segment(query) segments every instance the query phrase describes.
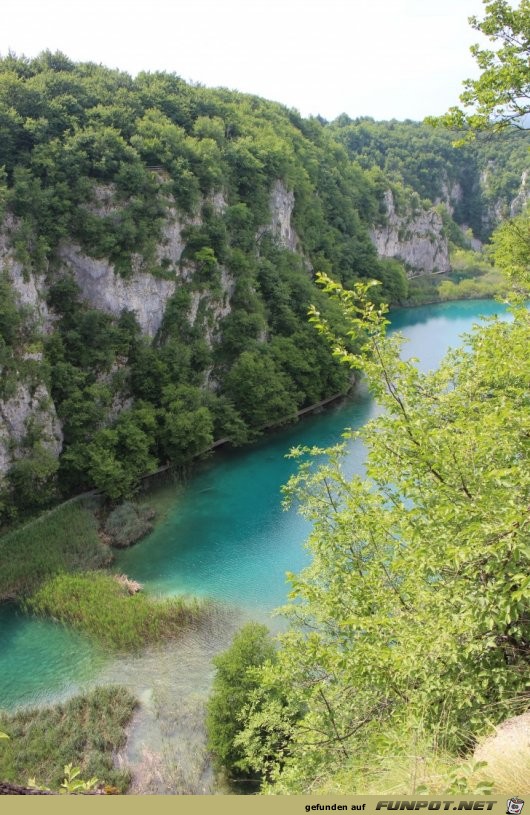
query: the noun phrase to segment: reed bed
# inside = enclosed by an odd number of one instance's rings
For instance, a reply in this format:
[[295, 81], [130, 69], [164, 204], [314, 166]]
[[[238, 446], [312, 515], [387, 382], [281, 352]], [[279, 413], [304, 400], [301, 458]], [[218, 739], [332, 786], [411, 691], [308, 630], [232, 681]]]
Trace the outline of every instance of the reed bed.
[[85, 508], [80, 501], [74, 499], [46, 513], [39, 518], [5, 535], [0, 538], [0, 601], [19, 598], [35, 591], [43, 580], [61, 571], [84, 571], [94, 569], [108, 563], [110, 557], [109, 550], [98, 537], [96, 520], [92, 512]]
[[34, 778], [38, 785], [58, 789], [64, 777], [64, 765], [71, 763], [81, 769], [81, 777], [85, 779], [95, 777], [101, 785], [108, 785], [124, 793], [130, 784], [130, 774], [127, 770], [114, 768], [114, 755], [126, 742], [126, 728], [130, 721], [137, 703], [126, 688], [113, 686], [97, 688], [86, 694], [75, 697], [64, 703], [38, 709], [24, 710], [9, 714], [0, 712], [0, 728], [9, 735], [9, 740], [3, 740], [0, 750], [0, 779], [26, 786], [29, 778]]
[[131, 595], [126, 586], [116, 580], [114, 576], [103, 572], [90, 572], [82, 574], [58, 574], [46, 581], [24, 604], [26, 610], [72, 626], [94, 638], [108, 648], [125, 651], [135, 650], [147, 645], [178, 635], [184, 626], [196, 621], [207, 613], [209, 608], [207, 603], [197, 600], [178, 597], [165, 599], [154, 598], [140, 592]]

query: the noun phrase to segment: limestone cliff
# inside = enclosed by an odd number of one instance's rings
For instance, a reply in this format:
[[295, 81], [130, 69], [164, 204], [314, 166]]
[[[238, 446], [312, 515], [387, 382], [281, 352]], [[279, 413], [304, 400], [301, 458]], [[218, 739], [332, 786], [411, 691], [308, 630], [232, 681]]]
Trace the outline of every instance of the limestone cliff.
[[46, 286], [45, 275], [32, 272], [25, 271], [23, 265], [17, 258], [12, 242], [12, 235], [19, 226], [18, 220], [12, 214], [7, 214], [0, 229], [0, 274], [5, 274], [14, 289], [19, 306], [24, 310], [26, 319], [38, 326], [45, 333], [50, 333], [53, 325], [53, 318], [46, 304]]
[[[185, 230], [191, 225], [201, 225], [199, 213], [184, 218], [171, 202], [167, 209], [156, 251], [156, 261], [164, 266], [166, 274], [163, 278], [145, 271], [142, 257], [133, 257], [133, 272], [126, 278], [118, 274], [109, 259], [90, 257], [78, 243], [63, 241], [57, 251], [58, 268], [53, 275], [71, 275], [79, 286], [81, 297], [90, 306], [117, 318], [124, 311], [134, 312], [143, 335], [153, 339], [160, 329], [168, 302], [180, 286], [193, 280], [193, 263], [183, 257], [186, 247]], [[12, 393], [0, 400], [0, 482], [4, 479], [14, 461], [27, 454], [24, 447], [29, 427], [38, 427], [42, 446], [56, 457], [60, 454], [63, 441], [62, 428], [52, 399], [44, 381], [27, 380], [21, 372]], [[0, 234], [0, 273], [5, 275], [11, 286], [24, 320], [37, 334], [46, 335], [52, 332], [56, 318], [46, 301], [50, 279], [43, 273], [28, 272], [17, 259], [12, 238], [18, 226], [17, 220], [11, 214], [5, 218]], [[219, 340], [221, 322], [231, 311], [231, 300], [235, 287], [235, 279], [221, 264], [218, 269], [218, 285], [212, 289], [205, 285], [193, 284], [186, 316], [189, 325], [200, 329], [209, 347], [213, 348]], [[291, 223], [295, 196], [278, 180], [270, 193], [270, 220], [262, 229], [274, 237], [280, 246], [294, 251], [300, 242]], [[97, 216], [106, 217], [116, 211], [113, 185], [95, 185], [90, 210]], [[109, 409], [109, 422], [124, 408], [130, 405], [130, 400], [118, 393]], [[227, 206], [225, 195], [218, 193], [204, 201], [221, 213]], [[208, 370], [205, 375], [204, 386], [215, 389], [218, 383]], [[37, 370], [42, 357], [40, 351], [32, 356]], [[99, 376], [98, 381], [104, 381], [117, 372], [112, 369], [108, 374]], [[32, 357], [23, 349], [19, 349], [21, 359]]]
[[270, 198], [270, 209], [271, 217], [269, 229], [282, 247], [295, 252], [300, 247], [300, 242], [292, 224], [292, 216], [295, 202], [294, 193], [286, 188], [282, 181], [278, 180], [273, 187]]
[[414, 212], [411, 207], [407, 211], [398, 213], [392, 191], [388, 189], [384, 195], [384, 204], [386, 212], [385, 223], [371, 230], [371, 238], [380, 256], [386, 258], [395, 258], [403, 261], [410, 277], [425, 273], [438, 273], [450, 271], [448, 241], [444, 234], [441, 215], [434, 209], [420, 209]]
[[[0, 484], [13, 463], [27, 453], [27, 441], [29, 437], [38, 438], [43, 448], [56, 457], [61, 453], [63, 439], [62, 431], [52, 399], [44, 382], [36, 382], [37, 372], [42, 362], [42, 353], [36, 349], [18, 348], [18, 380], [0, 400]], [[5, 220], [0, 233], [0, 271], [10, 284], [27, 329], [45, 334], [50, 333], [53, 326], [53, 318], [46, 304], [46, 284], [44, 275], [25, 273], [22, 265], [16, 258], [11, 242], [11, 234], [18, 224], [10, 214]]]
[[[89, 257], [77, 244], [65, 243], [59, 248], [59, 256], [63, 263], [65, 271], [71, 273], [79, 286], [83, 297], [91, 306], [118, 318], [124, 309], [134, 312], [144, 334], [153, 338], [160, 328], [167, 303], [181, 281], [190, 280], [190, 266], [181, 262], [186, 243], [183, 233], [188, 225], [201, 223], [198, 216], [186, 219], [181, 217], [175, 207], [169, 207], [162, 229], [162, 238], [156, 250], [157, 260], [165, 263], [166, 267], [174, 271], [174, 279], [170, 280], [156, 277], [141, 270], [141, 258], [137, 259], [136, 267], [131, 277], [125, 279], [116, 273], [109, 260]], [[282, 181], [278, 180], [271, 191], [270, 200], [270, 222], [264, 226], [262, 231], [271, 233], [283, 248], [296, 251], [299, 241], [292, 224], [294, 194], [286, 188]], [[194, 291], [189, 314], [191, 326], [195, 323], [200, 303], [211, 298], [214, 321], [218, 321], [230, 312], [229, 302], [234, 289], [234, 282], [226, 270], [221, 268], [221, 296], [212, 299], [207, 290]], [[97, 198], [97, 207], [92, 209], [96, 214], [105, 215], [112, 211], [111, 192], [108, 185], [98, 191]], [[219, 212], [227, 206], [223, 194], [218, 194], [208, 201]], [[215, 326], [210, 326], [207, 339], [211, 342], [216, 331]]]
[[66, 270], [71, 272], [81, 291], [82, 297], [93, 307], [117, 317], [125, 310], [134, 312], [143, 332], [153, 338], [161, 325], [166, 303], [176, 289], [176, 282], [157, 278], [147, 273], [135, 271], [130, 279], [124, 279], [116, 273], [111, 263], [103, 259], [94, 259], [83, 253], [80, 247], [74, 244], [64, 244], [58, 252]]
[[21, 382], [12, 396], [0, 402], [0, 483], [15, 461], [28, 455], [26, 440], [30, 432], [33, 436], [37, 431], [42, 447], [57, 458], [62, 450], [63, 437], [61, 425], [57, 417], [54, 404], [45, 385], [41, 384], [34, 388], [29, 384]]

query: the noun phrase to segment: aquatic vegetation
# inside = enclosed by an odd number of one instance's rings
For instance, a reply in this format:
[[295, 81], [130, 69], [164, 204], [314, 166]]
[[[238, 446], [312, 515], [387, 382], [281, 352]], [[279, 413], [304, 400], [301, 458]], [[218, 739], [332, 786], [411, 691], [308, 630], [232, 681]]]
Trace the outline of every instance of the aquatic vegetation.
[[127, 726], [136, 706], [136, 701], [126, 688], [115, 686], [96, 689], [87, 694], [75, 697], [64, 703], [40, 709], [23, 710], [12, 714], [0, 713], [1, 727], [10, 732], [10, 740], [5, 742], [0, 753], [0, 778], [10, 782], [27, 785], [28, 778], [36, 778], [38, 785], [58, 789], [65, 783], [65, 766], [72, 765], [79, 769], [83, 778], [97, 777], [101, 783], [115, 787], [123, 793], [131, 783], [128, 770], [114, 768], [114, 754], [125, 742]]
[[185, 625], [196, 620], [207, 611], [208, 605], [198, 600], [179, 597], [164, 599], [154, 598], [142, 593], [131, 594], [126, 586], [116, 580], [115, 576], [105, 573], [90, 572], [81, 574], [58, 574], [42, 585], [24, 604], [27, 611], [47, 616], [83, 631], [106, 646], [117, 650], [133, 650], [148, 644], [178, 635]]
[[109, 550], [98, 537], [95, 517], [80, 501], [74, 500], [48, 512], [36, 520], [0, 538], [0, 560], [2, 567], [0, 574], [0, 600], [13, 599], [36, 590], [43, 580], [59, 571], [70, 570], [84, 570], [97, 568], [109, 562]]
[[130, 502], [125, 502], [111, 511], [106, 520], [104, 530], [110, 539], [111, 545], [118, 547], [127, 547], [135, 543], [150, 532], [153, 528], [152, 520], [156, 513], [150, 506], [138, 506]]

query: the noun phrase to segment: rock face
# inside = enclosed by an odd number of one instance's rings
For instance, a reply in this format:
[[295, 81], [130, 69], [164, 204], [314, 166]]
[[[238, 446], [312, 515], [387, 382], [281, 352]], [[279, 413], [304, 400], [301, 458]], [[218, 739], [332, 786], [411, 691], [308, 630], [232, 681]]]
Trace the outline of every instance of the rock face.
[[292, 215], [295, 201], [293, 192], [287, 190], [282, 181], [278, 180], [275, 183], [270, 195], [270, 207], [271, 219], [269, 229], [282, 247], [295, 252], [299, 245], [299, 239], [292, 225]]
[[[63, 440], [62, 429], [52, 400], [45, 384], [31, 385], [21, 379], [17, 384], [15, 392], [10, 396], [0, 401], [0, 485], [14, 462], [24, 456], [24, 442], [31, 425], [33, 431], [38, 428], [43, 447], [56, 457], [61, 453]], [[0, 232], [0, 274], [4, 273], [11, 284], [16, 300], [23, 312], [25, 322], [41, 333], [50, 333], [53, 327], [53, 320], [46, 303], [46, 284], [44, 274], [24, 273], [22, 264], [16, 260], [10, 241], [10, 234], [18, 225], [16, 219], [9, 214], [5, 219]], [[21, 353], [21, 360], [33, 359], [38, 364], [43, 357], [40, 351]]]
[[384, 200], [387, 216], [385, 224], [372, 230], [371, 237], [379, 255], [385, 258], [395, 258], [404, 261], [410, 277], [424, 273], [440, 273], [450, 271], [449, 250], [447, 238], [443, 235], [443, 224], [441, 216], [436, 210], [422, 210], [416, 213], [397, 214], [392, 191], [386, 190]]
[[174, 268], [179, 262], [186, 245], [185, 241], [182, 234], [185, 226], [180, 219], [176, 208], [172, 207], [166, 212], [166, 219], [162, 227], [162, 240], [157, 249], [156, 256], [158, 261], [167, 263], [169, 266]]
[[452, 181], [447, 178], [442, 184], [442, 195], [434, 201], [435, 204], [444, 203], [451, 215], [453, 215], [455, 208], [463, 199], [463, 190], [461, 184], [457, 181]]
[[483, 170], [480, 176], [480, 186], [483, 190], [486, 203], [482, 218], [485, 229], [492, 230], [497, 227], [503, 220], [517, 216], [522, 212], [530, 201], [530, 174], [528, 170], [524, 170], [521, 175], [519, 186], [514, 196], [510, 199], [495, 197], [495, 193], [491, 191], [491, 178], [494, 165], [492, 161], [490, 165]]
[[15, 460], [20, 459], [24, 454], [24, 441], [30, 424], [39, 428], [42, 446], [55, 457], [58, 457], [62, 449], [63, 437], [61, 426], [52, 400], [44, 384], [39, 384], [33, 391], [28, 384], [20, 383], [14, 395], [10, 398], [0, 402], [0, 482]]
[[[93, 307], [118, 318], [124, 309], [134, 312], [143, 333], [154, 338], [161, 325], [167, 303], [176, 290], [179, 281], [189, 277], [189, 269], [179, 266], [186, 244], [183, 232], [188, 225], [201, 223], [198, 215], [184, 222], [180, 217], [175, 207], [169, 207], [162, 229], [162, 238], [156, 252], [157, 262], [163, 262], [176, 275], [174, 280], [161, 279], [137, 269], [129, 279], [117, 275], [110, 261], [88, 257], [77, 244], [63, 244], [58, 253], [66, 270], [72, 273], [81, 290], [82, 297]], [[294, 205], [294, 193], [288, 190], [281, 181], [277, 181], [272, 189], [270, 199], [270, 223], [264, 228], [274, 235], [282, 247], [295, 251], [300, 242], [292, 225], [292, 216]], [[211, 303], [210, 310], [213, 324], [230, 313], [230, 300], [235, 284], [226, 270], [221, 268], [221, 299]], [[97, 189], [96, 199], [92, 209], [98, 214], [109, 214], [112, 210], [112, 190], [106, 185]], [[210, 296], [205, 292], [193, 292], [189, 317], [192, 325], [195, 321], [200, 303]], [[206, 201], [218, 212], [222, 212], [227, 206], [224, 194], [218, 193]], [[216, 325], [210, 325], [207, 329], [207, 340], [211, 345], [216, 334]]]
[[521, 213], [530, 200], [530, 174], [528, 170], [526, 170], [522, 173], [520, 186], [517, 194], [510, 204], [510, 217], [513, 217]]
[[61, 246], [59, 254], [66, 268], [71, 271], [80, 288], [83, 298], [95, 308], [117, 317], [125, 310], [134, 312], [143, 332], [153, 338], [160, 327], [167, 302], [175, 291], [176, 281], [156, 278], [146, 273], [137, 272], [129, 279], [125, 279], [116, 274], [111, 262], [92, 258], [83, 253], [79, 246], [68, 244]]
[[46, 286], [44, 274], [24, 274], [23, 266], [15, 257], [10, 241], [10, 235], [18, 226], [17, 220], [8, 213], [0, 230], [0, 273], [5, 272], [13, 288], [18, 303], [27, 313], [26, 318], [36, 324], [45, 333], [52, 331], [53, 321], [46, 303]]
[[[184, 232], [187, 226], [200, 224], [201, 220], [198, 215], [183, 220], [173, 204], [167, 210], [161, 233], [161, 240], [156, 249], [156, 261], [164, 265], [174, 275], [174, 279], [158, 278], [141, 270], [141, 257], [136, 258], [136, 268], [131, 276], [125, 279], [116, 273], [112, 264], [105, 259], [96, 259], [89, 256], [77, 245], [66, 243], [59, 248], [59, 255], [66, 270], [72, 273], [81, 290], [81, 296], [93, 307], [118, 318], [124, 310], [134, 312], [143, 333], [153, 339], [161, 325], [168, 300], [174, 293], [180, 281], [189, 279], [190, 269], [180, 263], [186, 244]], [[91, 209], [95, 214], [107, 215], [113, 211], [111, 185], [99, 185], [94, 192], [95, 199]], [[220, 191], [203, 202], [212, 206], [216, 212], [221, 212], [228, 206], [224, 195]], [[233, 285], [226, 285], [226, 274], [223, 270], [221, 282], [224, 300], [227, 293], [231, 296]], [[220, 307], [218, 316], [222, 317], [227, 306], [226, 302]]]

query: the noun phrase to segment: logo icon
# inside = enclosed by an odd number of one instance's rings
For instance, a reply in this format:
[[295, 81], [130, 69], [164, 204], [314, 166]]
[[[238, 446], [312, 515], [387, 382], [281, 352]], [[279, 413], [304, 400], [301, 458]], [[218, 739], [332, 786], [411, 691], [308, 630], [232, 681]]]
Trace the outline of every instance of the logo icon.
[[524, 801], [517, 797], [513, 797], [507, 800], [507, 809], [506, 811], [507, 815], [520, 815], [524, 805]]

